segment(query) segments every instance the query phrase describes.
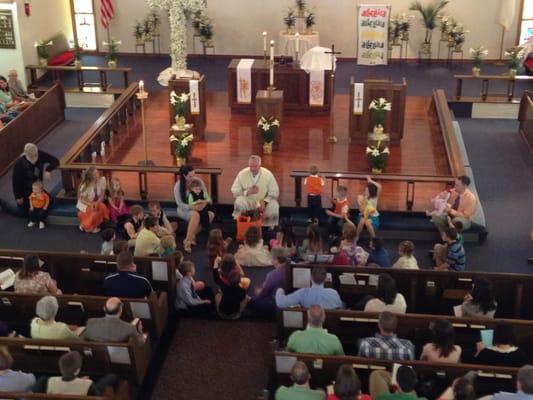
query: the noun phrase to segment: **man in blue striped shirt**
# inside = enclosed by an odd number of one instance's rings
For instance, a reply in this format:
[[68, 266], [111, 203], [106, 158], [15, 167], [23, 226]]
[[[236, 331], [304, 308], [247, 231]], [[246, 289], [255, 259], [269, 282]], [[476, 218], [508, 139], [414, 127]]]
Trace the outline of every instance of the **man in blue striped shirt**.
[[411, 341], [404, 339], [397, 338], [395, 333], [398, 321], [397, 316], [387, 311], [380, 313], [378, 323], [379, 333], [376, 333], [374, 337], [365, 338], [361, 340], [359, 348], [358, 356], [376, 359], [389, 360], [410, 360], [414, 359], [414, 346]]

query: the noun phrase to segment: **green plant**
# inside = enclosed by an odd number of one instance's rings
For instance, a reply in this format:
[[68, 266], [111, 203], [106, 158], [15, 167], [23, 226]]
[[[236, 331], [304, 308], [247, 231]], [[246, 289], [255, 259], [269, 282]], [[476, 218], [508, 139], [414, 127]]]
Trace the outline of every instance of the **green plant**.
[[482, 64], [484, 57], [488, 55], [488, 51], [484, 46], [480, 46], [475, 48], [470, 48], [469, 52], [472, 57], [473, 61], [473, 66], [477, 68], [480, 68]]
[[207, 40], [211, 40], [214, 34], [214, 31], [212, 22], [207, 16], [203, 16], [200, 20], [198, 32], [202, 38], [203, 39], [207, 41]]
[[294, 10], [291, 8], [289, 8], [289, 9], [286, 16], [284, 18], [284, 22], [288, 30], [295, 26], [296, 22], [296, 19]]
[[186, 159], [189, 157], [191, 149], [190, 143], [194, 140], [194, 136], [191, 132], [178, 137], [174, 136], [170, 136], [170, 142], [175, 144], [175, 156]]
[[507, 67], [510, 69], [515, 69], [515, 70], [519, 68], [521, 60], [522, 60], [525, 54], [525, 48], [521, 46], [515, 46], [505, 50], [505, 56], [510, 58], [507, 61]]
[[49, 58], [48, 47], [52, 45], [53, 42], [49, 40], [42, 40], [35, 42], [34, 46], [37, 50], [38, 58], [43, 59], [47, 59]]
[[153, 32], [153, 28], [152, 19], [149, 17], [148, 17], [144, 19], [143, 24], [143, 32], [145, 36], [150, 36]]
[[137, 21], [134, 27], [134, 36], [137, 41], [141, 41], [143, 39], [144, 33], [144, 29], [143, 24], [141, 21]]
[[432, 32], [435, 28], [437, 19], [439, 13], [449, 2], [449, 0], [435, 0], [435, 2], [424, 7], [419, 0], [416, 0], [409, 8], [410, 10], [417, 11], [421, 14], [426, 30], [425, 36], [424, 43], [431, 43]]
[[465, 39], [465, 35], [468, 31], [463, 28], [462, 24], [457, 23], [454, 21], [449, 32], [450, 42], [451, 46], [458, 46], [464, 43]]
[[310, 11], [306, 13], [305, 18], [305, 24], [307, 29], [311, 29], [316, 23], [315, 16], [314, 12]]
[[108, 42], [103, 42], [104, 47], [106, 47], [108, 52], [105, 58], [109, 61], [116, 61], [118, 52], [118, 48], [122, 41], [118, 40], [112, 39]]
[[387, 146], [381, 147], [381, 141], [378, 141], [376, 145], [369, 146], [366, 148], [366, 152], [369, 164], [372, 170], [376, 170], [383, 171], [385, 168], [388, 157], [390, 155], [390, 151]]
[[408, 34], [411, 27], [411, 23], [410, 18], [412, 18], [412, 16], [402, 13], [398, 18], [397, 20], [400, 33], [401, 36]]
[[153, 26], [155, 27], [160, 25], [160, 16], [158, 10], [154, 9], [150, 12], [149, 17]]
[[272, 116], [267, 117], [261, 116], [257, 124], [259, 131], [264, 143], [269, 143], [273, 142], [278, 131], [280, 125], [279, 120]]

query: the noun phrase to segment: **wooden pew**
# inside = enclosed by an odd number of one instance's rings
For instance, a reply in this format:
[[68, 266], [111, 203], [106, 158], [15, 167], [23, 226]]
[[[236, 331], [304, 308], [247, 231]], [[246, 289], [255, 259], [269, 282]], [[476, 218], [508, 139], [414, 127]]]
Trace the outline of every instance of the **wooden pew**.
[[[130, 321], [136, 318], [141, 319], [144, 331], [148, 333], [152, 339], [156, 340], [161, 337], [168, 320], [168, 304], [167, 295], [164, 291], [158, 295], [153, 291], [148, 299], [122, 299], [124, 306], [124, 320]], [[39, 295], [5, 292], [0, 292], [0, 320], [7, 324], [10, 329], [14, 329], [18, 333], [30, 337], [30, 322], [35, 316], [35, 305], [43, 296]], [[84, 327], [88, 318], [96, 318], [105, 316], [103, 310], [107, 297], [99, 296], [73, 295], [58, 295], [59, 311], [55, 320]]]
[[15, 338], [8, 338], [0, 337], [0, 346], [7, 346], [14, 360], [14, 368], [26, 371], [30, 371], [36, 374], [60, 375], [58, 360], [61, 355], [69, 351], [78, 351], [83, 357], [83, 366], [79, 376], [101, 376], [108, 373], [112, 373], [127, 379], [131, 383], [140, 385], [145, 377], [151, 356], [150, 340], [139, 346], [132, 337], [128, 343], [97, 342], [41, 339]]
[[[102, 293], [103, 283], [105, 276], [116, 271], [116, 256], [107, 256], [95, 254], [87, 254], [43, 251], [33, 252], [22, 250], [15, 250], [5, 249], [0, 251], [0, 270], [11, 268], [16, 271], [21, 268], [24, 256], [30, 253], [38, 254], [39, 258], [44, 262], [43, 269], [51, 274], [53, 278], [57, 280], [59, 288], [66, 294], [82, 294], [93, 295]], [[146, 277], [151, 283], [154, 290], [167, 292], [169, 307], [173, 307], [175, 298], [177, 257], [173, 255], [166, 259], [155, 257], [134, 257], [138, 273]]]
[[17, 400], [21, 399], [36, 400], [118, 400], [118, 397], [115, 396], [111, 399], [107, 397], [99, 396], [87, 396], [65, 395], [50, 394], [38, 393], [14, 392], [0, 392], [2, 399], [7, 400]]
[[485, 365], [433, 363], [422, 361], [387, 361], [348, 356], [327, 356], [312, 354], [305, 354], [275, 351], [274, 358], [273, 384], [277, 387], [281, 385], [291, 385], [290, 378], [290, 370], [295, 361], [302, 361], [306, 363], [311, 373], [311, 386], [324, 388], [331, 384], [335, 377], [339, 367], [344, 364], [352, 365], [361, 380], [363, 392], [368, 394], [368, 379], [371, 372], [375, 370], [386, 370], [391, 371], [394, 362], [413, 367], [419, 376], [435, 376], [450, 383], [456, 378], [461, 377], [471, 370], [478, 372], [476, 388], [478, 397], [502, 390], [515, 392], [515, 379], [518, 369], [506, 367], [497, 367]]
[[[417, 348], [417, 355], [421, 352], [422, 346], [431, 340], [429, 325], [432, 321], [443, 320], [448, 320], [454, 325], [456, 332], [456, 343], [464, 347], [474, 347], [476, 342], [481, 341], [480, 330], [485, 329], [494, 329], [497, 323], [504, 321], [512, 325], [514, 329], [516, 345], [526, 352], [529, 358], [533, 360], [533, 321], [509, 319], [502, 320], [471, 318], [463, 318], [448, 316], [413, 314], [400, 314], [399, 319], [397, 333], [399, 337], [411, 340]], [[327, 310], [324, 327], [330, 333], [337, 335], [343, 344], [346, 352], [355, 353], [350, 349], [356, 350], [358, 339], [373, 336], [377, 331], [378, 313], [366, 313], [361, 311], [343, 310]], [[307, 326], [307, 310], [302, 308], [290, 308], [278, 310], [277, 317], [278, 341], [283, 344], [290, 334], [296, 330], [303, 329]]]
[[[412, 313], [453, 315], [452, 306], [461, 303], [464, 296], [471, 288], [474, 280], [479, 277], [483, 277], [493, 282], [498, 307], [496, 313], [496, 318], [505, 318], [530, 319], [533, 306], [533, 297], [525, 294], [533, 292], [533, 276], [522, 274], [478, 272], [461, 272], [425, 270], [404, 270], [400, 269], [346, 266], [339, 266], [328, 264], [321, 264], [331, 276], [331, 282], [327, 283], [339, 291], [343, 299], [350, 304], [368, 294], [375, 294], [377, 282], [377, 274], [388, 273], [395, 279], [399, 292], [403, 294], [406, 299], [408, 307], [408, 312]], [[313, 264], [298, 264], [287, 267], [287, 286], [286, 291], [291, 292], [297, 289], [298, 284], [294, 285], [295, 280], [308, 281], [306, 277], [310, 274]], [[352, 284], [340, 284], [340, 274], [354, 274], [343, 276], [347, 278], [351, 278]]]

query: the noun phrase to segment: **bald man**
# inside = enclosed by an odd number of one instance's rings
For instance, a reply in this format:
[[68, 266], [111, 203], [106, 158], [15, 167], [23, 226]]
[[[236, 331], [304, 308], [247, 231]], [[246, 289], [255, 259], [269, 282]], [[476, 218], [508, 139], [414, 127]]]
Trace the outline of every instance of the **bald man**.
[[82, 335], [85, 340], [101, 342], [128, 342], [131, 337], [135, 338], [138, 344], [143, 344], [146, 338], [142, 333], [142, 325], [140, 321], [133, 321], [136, 325], [125, 322], [121, 318], [123, 309], [123, 305], [120, 299], [116, 297], [110, 297], [107, 301], [104, 307], [105, 316], [102, 318], [90, 318], [87, 322], [86, 327]]
[[24, 147], [23, 155], [15, 162], [13, 169], [12, 181], [13, 193], [21, 214], [27, 216], [29, 209], [29, 196], [32, 192], [32, 185], [36, 180], [45, 181], [51, 178], [50, 172], [57, 168], [59, 164], [59, 160], [53, 156], [43, 151], [38, 150], [37, 146], [32, 143], [27, 143]]
[[308, 310], [308, 324], [306, 330], [297, 331], [293, 332], [290, 336], [287, 343], [287, 351], [302, 353], [309, 353], [329, 355], [344, 355], [343, 347], [337, 336], [329, 333], [323, 327], [325, 320], [325, 312], [320, 305], [314, 304]]
[[275, 178], [269, 170], [261, 166], [261, 159], [258, 155], [253, 155], [249, 158], [248, 167], [239, 172], [231, 188], [232, 193], [235, 198], [233, 217], [236, 218], [244, 212], [258, 209], [263, 212], [263, 226], [272, 228], [278, 225], [279, 219], [279, 205], [278, 201], [279, 193], [279, 188]]
[[311, 376], [307, 367], [306, 364], [301, 361], [296, 361], [291, 370], [291, 378], [293, 385], [289, 387], [285, 386], [280, 386], [275, 393], [275, 400], [294, 400], [299, 399], [312, 400], [323, 400], [327, 397], [323, 390], [312, 390], [309, 383]]

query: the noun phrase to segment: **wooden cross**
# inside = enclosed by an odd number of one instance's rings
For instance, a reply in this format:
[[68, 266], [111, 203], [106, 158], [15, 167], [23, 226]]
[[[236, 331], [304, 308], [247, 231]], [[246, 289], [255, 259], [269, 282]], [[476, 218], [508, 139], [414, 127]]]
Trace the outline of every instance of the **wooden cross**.
[[331, 46], [331, 51], [326, 51], [325, 54], [331, 54], [331, 73], [334, 74], [335, 68], [335, 55], [339, 54], [343, 54], [340, 52], [336, 52], [335, 50], [335, 46], [333, 43]]
[[357, 103], [357, 108], [360, 108], [361, 104], [361, 99], [362, 101], [361, 94], [358, 90], [356, 101]]
[[191, 102], [193, 107], [196, 108], [196, 93], [193, 92], [191, 98]]

